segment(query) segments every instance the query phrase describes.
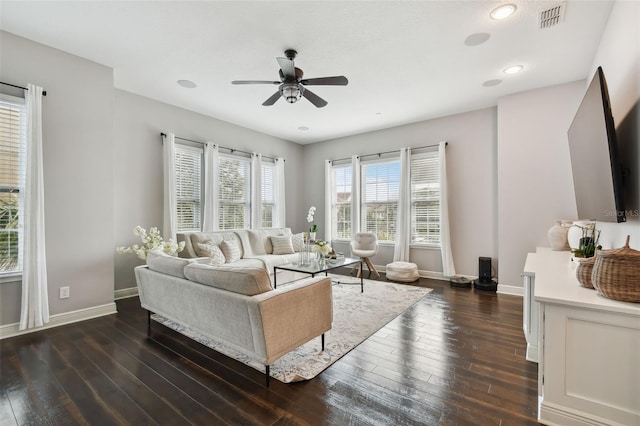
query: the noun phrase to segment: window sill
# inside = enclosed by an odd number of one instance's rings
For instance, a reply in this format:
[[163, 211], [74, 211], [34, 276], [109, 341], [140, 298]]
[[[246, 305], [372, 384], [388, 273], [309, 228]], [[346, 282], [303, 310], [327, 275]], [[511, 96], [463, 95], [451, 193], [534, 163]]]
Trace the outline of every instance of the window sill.
[[21, 282], [22, 280], [22, 275], [21, 271], [16, 273], [12, 273], [0, 274], [0, 284], [14, 282]]

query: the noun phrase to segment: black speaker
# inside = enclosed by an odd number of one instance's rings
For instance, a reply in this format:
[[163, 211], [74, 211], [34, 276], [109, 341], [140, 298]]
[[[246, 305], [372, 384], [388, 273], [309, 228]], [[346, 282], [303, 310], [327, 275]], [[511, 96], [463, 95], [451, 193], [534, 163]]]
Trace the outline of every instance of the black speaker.
[[486, 283], [491, 282], [492, 277], [491, 264], [491, 257], [479, 257], [479, 282]]

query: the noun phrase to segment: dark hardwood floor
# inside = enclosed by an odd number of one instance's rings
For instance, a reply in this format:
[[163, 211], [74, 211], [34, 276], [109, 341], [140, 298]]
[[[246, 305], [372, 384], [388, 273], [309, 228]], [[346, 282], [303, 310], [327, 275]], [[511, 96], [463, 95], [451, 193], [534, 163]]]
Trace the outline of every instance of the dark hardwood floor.
[[146, 312], [141, 309], [137, 297], [118, 301], [118, 314], [0, 341], [0, 424], [88, 424], [92, 425], [143, 424], [344, 425], [521, 425], [536, 424], [537, 364], [525, 360], [525, 342], [522, 330], [522, 298], [467, 289], [452, 289], [447, 282], [422, 279], [414, 284], [434, 288], [431, 293], [311, 381], [286, 385], [273, 379], [269, 388], [265, 387], [263, 374], [155, 323], [153, 341], [146, 337]]

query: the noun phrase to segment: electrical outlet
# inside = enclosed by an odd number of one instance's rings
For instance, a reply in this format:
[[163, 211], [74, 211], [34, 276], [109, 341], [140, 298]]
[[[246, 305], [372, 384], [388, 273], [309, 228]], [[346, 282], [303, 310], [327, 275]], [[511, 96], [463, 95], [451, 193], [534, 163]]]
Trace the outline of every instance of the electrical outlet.
[[60, 287], [59, 290], [59, 298], [62, 299], [69, 298], [70, 296], [70, 287], [68, 286], [64, 286], [66, 287]]

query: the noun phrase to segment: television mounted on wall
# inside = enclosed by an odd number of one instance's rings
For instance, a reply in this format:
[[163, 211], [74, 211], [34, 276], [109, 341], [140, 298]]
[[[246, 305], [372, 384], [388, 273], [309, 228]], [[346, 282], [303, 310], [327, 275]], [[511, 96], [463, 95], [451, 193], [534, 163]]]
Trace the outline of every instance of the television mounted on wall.
[[619, 150], [606, 80], [602, 68], [598, 67], [587, 89], [583, 99], [568, 130], [568, 137], [578, 218], [608, 222], [626, 222], [623, 195], [623, 168], [619, 160]]

